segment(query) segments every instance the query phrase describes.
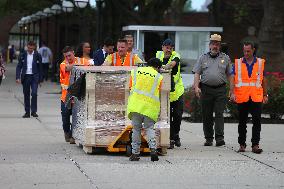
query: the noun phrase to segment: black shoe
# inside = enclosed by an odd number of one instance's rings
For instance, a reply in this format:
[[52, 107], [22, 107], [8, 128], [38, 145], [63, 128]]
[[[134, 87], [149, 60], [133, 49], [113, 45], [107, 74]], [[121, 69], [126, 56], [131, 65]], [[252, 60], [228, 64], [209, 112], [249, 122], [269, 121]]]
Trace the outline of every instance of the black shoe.
[[157, 161], [159, 160], [158, 155], [155, 149], [151, 149], [150, 156], [151, 154], [151, 161], [154, 161], [152, 162]]
[[36, 117], [38, 117], [38, 114], [36, 112], [32, 112], [31, 115], [31, 116]]
[[139, 161], [140, 159], [139, 154], [132, 154], [129, 158], [130, 161]]
[[175, 139], [175, 146], [180, 147], [181, 145], [180, 139], [179, 137], [176, 141]]
[[212, 146], [213, 144], [213, 142], [208, 140], [206, 140], [204, 144], [204, 146]]
[[30, 114], [29, 113], [25, 113], [22, 117], [23, 118], [30, 118]]
[[175, 141], [174, 140], [170, 140], [170, 147], [169, 145], [168, 149], [173, 149], [175, 144]]
[[223, 140], [219, 141], [217, 141], [216, 144], [217, 148], [219, 146], [221, 146], [225, 145], [225, 141]]

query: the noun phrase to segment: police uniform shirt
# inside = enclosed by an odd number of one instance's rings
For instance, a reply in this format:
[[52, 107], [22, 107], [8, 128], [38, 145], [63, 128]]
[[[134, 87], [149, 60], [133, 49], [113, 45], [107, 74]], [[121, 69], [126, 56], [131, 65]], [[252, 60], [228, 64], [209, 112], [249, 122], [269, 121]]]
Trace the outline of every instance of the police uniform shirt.
[[206, 53], [201, 56], [198, 60], [193, 69], [193, 73], [201, 74], [201, 78], [200, 82], [207, 85], [212, 86], [218, 86], [226, 83], [227, 81], [227, 77], [230, 76], [231, 72], [231, 61], [229, 57], [224, 53], [220, 53], [215, 57], [209, 54], [211, 53]]

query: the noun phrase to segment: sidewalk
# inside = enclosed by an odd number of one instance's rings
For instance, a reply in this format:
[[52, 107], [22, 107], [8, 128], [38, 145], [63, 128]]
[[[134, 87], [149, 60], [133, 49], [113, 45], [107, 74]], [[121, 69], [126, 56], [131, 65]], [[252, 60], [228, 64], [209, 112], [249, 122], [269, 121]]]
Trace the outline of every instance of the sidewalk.
[[139, 162], [129, 162], [127, 157], [121, 154], [111, 154], [103, 153], [96, 155], [86, 155], [81, 148], [64, 142], [63, 132], [61, 126], [60, 103], [59, 85], [46, 81], [39, 90], [38, 101], [38, 110], [39, 118], [24, 119], [20, 117], [24, 114], [22, 86], [15, 83], [15, 63], [7, 65], [6, 78], [0, 87], [0, 129], [1, 133], [0, 144], [0, 188], [27, 189], [33, 188], [84, 189], [94, 188], [105, 189], [143, 189], [147, 188], [156, 189], [170, 189], [174, 188], [181, 189], [242, 189], [246, 188], [251, 189], [284, 188], [284, 136], [284, 125], [263, 125], [262, 130], [261, 146], [265, 151], [259, 155], [250, 152], [249, 144], [251, 133], [251, 125], [248, 126], [248, 152], [242, 153], [234, 152], [238, 149], [237, 138], [237, 124], [225, 124], [225, 133], [226, 147], [202, 147], [204, 141], [203, 137], [202, 124], [183, 122], [181, 131], [182, 147], [169, 150], [167, 156], [160, 156], [160, 161], [152, 163], [149, 156], [143, 156]]

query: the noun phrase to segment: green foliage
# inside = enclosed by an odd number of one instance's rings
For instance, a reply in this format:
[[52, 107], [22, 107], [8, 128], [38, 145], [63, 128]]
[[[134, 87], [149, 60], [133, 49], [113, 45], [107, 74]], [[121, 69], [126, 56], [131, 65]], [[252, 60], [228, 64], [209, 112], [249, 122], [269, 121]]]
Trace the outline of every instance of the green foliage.
[[234, 23], [239, 24], [243, 22], [243, 19], [247, 19], [248, 15], [249, 15], [249, 11], [248, 7], [249, 7], [246, 2], [242, 2], [240, 3], [235, 5], [234, 21]]
[[184, 111], [190, 114], [190, 117], [193, 122], [200, 122], [202, 121], [202, 117], [201, 104], [199, 99], [195, 96], [194, 92], [194, 88], [192, 87], [185, 89], [184, 98]]
[[268, 103], [263, 106], [263, 113], [269, 114], [271, 119], [281, 119], [284, 114], [284, 82], [281, 83], [281, 80], [275, 77], [275, 76], [272, 76], [268, 77], [268, 95], [269, 93]]

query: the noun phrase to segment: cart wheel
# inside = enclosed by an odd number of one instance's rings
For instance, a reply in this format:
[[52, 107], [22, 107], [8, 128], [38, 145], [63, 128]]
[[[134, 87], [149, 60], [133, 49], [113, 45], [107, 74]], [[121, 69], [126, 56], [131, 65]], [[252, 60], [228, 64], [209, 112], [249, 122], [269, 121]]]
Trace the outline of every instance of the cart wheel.
[[126, 154], [129, 158], [132, 154], [132, 149], [131, 145], [126, 145]]

